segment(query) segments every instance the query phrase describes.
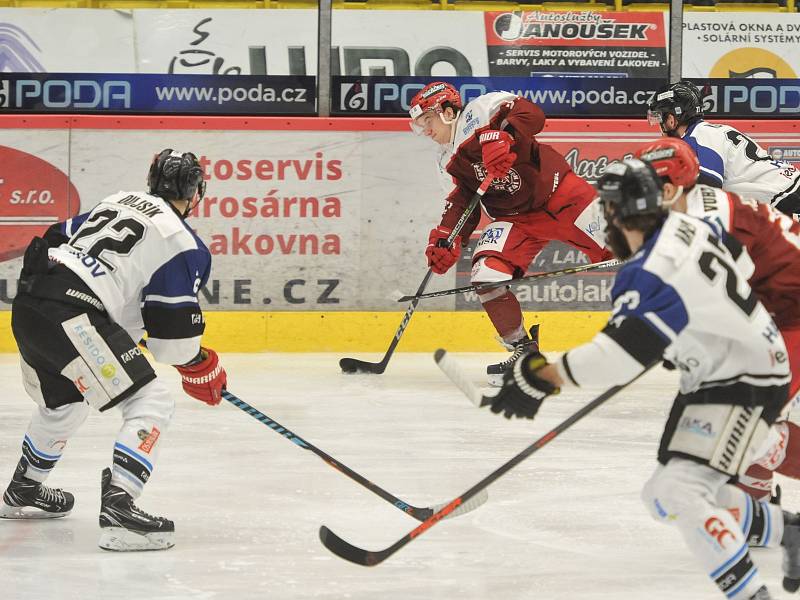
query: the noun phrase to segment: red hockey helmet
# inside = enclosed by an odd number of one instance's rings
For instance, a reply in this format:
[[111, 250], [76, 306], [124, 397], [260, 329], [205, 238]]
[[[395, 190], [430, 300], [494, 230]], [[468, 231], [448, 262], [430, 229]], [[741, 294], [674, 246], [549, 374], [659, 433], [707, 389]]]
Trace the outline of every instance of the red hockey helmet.
[[450, 106], [456, 111], [460, 111], [463, 106], [459, 93], [453, 85], [445, 82], [434, 82], [426, 86], [415, 95], [411, 101], [409, 114], [413, 120], [417, 118], [427, 111], [434, 111], [441, 114], [446, 107]]
[[666, 179], [675, 186], [681, 186], [688, 189], [694, 186], [699, 176], [699, 161], [693, 149], [681, 139], [672, 137], [663, 137], [656, 141], [644, 144], [635, 151], [635, 156], [652, 164], [659, 176]]

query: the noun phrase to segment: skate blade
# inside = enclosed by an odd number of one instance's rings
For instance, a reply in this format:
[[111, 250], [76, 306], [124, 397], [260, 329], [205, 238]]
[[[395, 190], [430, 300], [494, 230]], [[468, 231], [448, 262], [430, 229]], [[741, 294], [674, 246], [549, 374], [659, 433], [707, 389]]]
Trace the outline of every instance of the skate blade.
[[103, 528], [99, 542], [99, 547], [105, 550], [123, 552], [137, 551], [164, 550], [174, 546], [174, 532], [156, 532], [145, 534], [141, 534], [124, 528], [116, 527], [110, 527], [108, 528]]
[[57, 513], [45, 511], [36, 507], [16, 507], [7, 505], [5, 502], [0, 502], [0, 518], [14, 520], [37, 519], [49, 519], [65, 517], [70, 514], [71, 510]]

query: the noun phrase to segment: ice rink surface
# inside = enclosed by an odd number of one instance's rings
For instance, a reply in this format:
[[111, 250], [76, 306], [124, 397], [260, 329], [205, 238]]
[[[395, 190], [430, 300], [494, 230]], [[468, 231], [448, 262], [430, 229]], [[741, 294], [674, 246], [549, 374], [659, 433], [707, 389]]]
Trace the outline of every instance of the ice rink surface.
[[[724, 597], [692, 561], [676, 530], [652, 522], [638, 496], [654, 467], [657, 445], [676, 386], [676, 376], [659, 368], [611, 400], [491, 486], [487, 503], [469, 514], [440, 523], [377, 567], [354, 566], [330, 554], [317, 539], [322, 523], [350, 542], [371, 549], [383, 549], [416, 526], [416, 521], [227, 402], [212, 408], [183, 395], [176, 372], [168, 367], [158, 369], [174, 388], [178, 407], [153, 475], [138, 505], [176, 522], [176, 546], [168, 551], [124, 554], [106, 552], [97, 548], [100, 471], [111, 463], [112, 444], [119, 424], [119, 413], [92, 414], [70, 444], [48, 483], [74, 492], [77, 504], [70, 517], [46, 521], [0, 521], [0, 598], [6, 600], [73, 599], [197, 599], [568, 600], [710, 600]], [[421, 507], [452, 500], [600, 392], [588, 389], [548, 399], [534, 422], [509, 421], [473, 407], [441, 374], [429, 354], [396, 354], [384, 375], [344, 375], [338, 369], [339, 354], [274, 354], [222, 355], [231, 392], [402, 500]], [[0, 488], [5, 488], [19, 457], [21, 438], [34, 405], [23, 392], [16, 355], [0, 354], [0, 376], [4, 382], [0, 423]], [[780, 550], [758, 550], [753, 555], [773, 594], [781, 598]], [[502, 355], [455, 354], [477, 383], [482, 381], [485, 364]], [[800, 509], [800, 482], [783, 481], [785, 507]], [[349, 355], [379, 361], [380, 355]]]

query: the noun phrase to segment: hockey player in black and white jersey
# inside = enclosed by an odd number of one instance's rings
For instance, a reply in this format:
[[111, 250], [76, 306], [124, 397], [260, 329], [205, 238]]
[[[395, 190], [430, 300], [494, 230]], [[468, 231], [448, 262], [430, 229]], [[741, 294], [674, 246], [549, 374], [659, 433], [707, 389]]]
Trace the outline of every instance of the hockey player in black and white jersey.
[[655, 92], [648, 102], [648, 123], [660, 125], [662, 135], [680, 138], [687, 142], [695, 152], [700, 162], [700, 183], [712, 186], [769, 204], [789, 216], [800, 214], [800, 171], [788, 162], [775, 159], [752, 139], [729, 125], [709, 123], [703, 119], [703, 95], [696, 85], [688, 81], [678, 81]]
[[[650, 366], [666, 359], [680, 368], [680, 388], [667, 421], [658, 452], [659, 466], [644, 488], [642, 498], [652, 516], [662, 523], [675, 525], [696, 560], [729, 600], [766, 600], [771, 597], [749, 555], [748, 540], [736, 519], [718, 499], [723, 488], [731, 495], [745, 493], [727, 482], [743, 471], [788, 396], [789, 364], [783, 340], [771, 317], [747, 284], [746, 253], [737, 261], [706, 222], [675, 212], [668, 212], [663, 205], [661, 183], [653, 167], [635, 158], [610, 164], [598, 184], [607, 223], [607, 242], [617, 257], [626, 260], [612, 288], [613, 313], [606, 327], [590, 342], [568, 352], [550, 365], [540, 353], [527, 354], [506, 377], [500, 392], [492, 401], [492, 412], [533, 419], [544, 398], [572, 386], [616, 386], [628, 383]], [[759, 518], [770, 524], [765, 535], [781, 540], [784, 551], [784, 587], [790, 589], [800, 582], [800, 518], [769, 504]]]
[[22, 442], [22, 455], [0, 506], [0, 517], [13, 519], [59, 517], [69, 514], [75, 501], [71, 493], [45, 486], [44, 481], [56, 465], [70, 439], [88, 415], [90, 407], [102, 412], [116, 407], [124, 419], [113, 448], [113, 466], [104, 470], [101, 477], [100, 548], [120, 551], [165, 549], [174, 545], [174, 522], [144, 513], [134, 503], [150, 477], [174, 410], [174, 400], [136, 344], [147, 334], [148, 347], [157, 361], [177, 366], [186, 394], [212, 405], [218, 404], [227, 379], [215, 352], [200, 345], [205, 323], [196, 295], [210, 275], [211, 253], [184, 221], [193, 206], [202, 199], [205, 189], [202, 169], [195, 155], [166, 149], [154, 157], [148, 175], [148, 192], [120, 192], [103, 199], [93, 210], [50, 228], [43, 238], [35, 238], [26, 251], [17, 295], [12, 304], [12, 329], [20, 352], [24, 388], [37, 405]]

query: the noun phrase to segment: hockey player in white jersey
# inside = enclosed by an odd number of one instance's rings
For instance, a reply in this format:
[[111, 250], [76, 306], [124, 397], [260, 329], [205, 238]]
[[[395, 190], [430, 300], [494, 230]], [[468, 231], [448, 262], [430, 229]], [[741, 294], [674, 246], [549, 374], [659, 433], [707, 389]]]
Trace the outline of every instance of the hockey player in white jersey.
[[765, 150], [750, 138], [729, 125], [709, 123], [703, 119], [703, 95], [696, 85], [688, 81], [679, 81], [655, 92], [648, 103], [648, 122], [659, 125], [663, 135], [683, 139], [693, 148], [700, 162], [700, 183], [709, 185], [769, 204], [787, 215], [800, 214], [800, 171], [787, 162], [773, 159]]
[[[651, 166], [635, 158], [610, 164], [598, 184], [606, 217], [608, 242], [616, 256], [627, 261], [618, 274], [612, 291], [613, 311], [607, 326], [590, 342], [567, 352], [552, 365], [541, 355], [533, 352], [517, 362], [491, 406], [493, 412], [533, 418], [545, 397], [572, 386], [622, 386], [665, 358], [680, 368], [680, 388], [667, 421], [658, 452], [659, 466], [644, 488], [642, 498], [651, 515], [661, 523], [676, 525], [693, 556], [727, 598], [734, 600], [766, 600], [771, 597], [751, 559], [746, 535], [730, 511], [718, 499], [722, 489], [744, 496], [744, 492], [726, 482], [739, 474], [786, 400], [790, 371], [784, 343], [774, 322], [746, 282], [750, 274], [739, 269], [746, 264], [742, 258], [738, 263], [706, 222], [678, 213], [665, 211], [659, 178]], [[771, 525], [767, 534], [783, 544], [785, 588], [800, 582], [800, 519], [771, 504], [761, 517]]]
[[103, 412], [116, 407], [124, 419], [113, 448], [113, 468], [104, 470], [101, 477], [100, 548], [120, 551], [165, 549], [174, 545], [174, 522], [144, 513], [134, 502], [150, 477], [174, 410], [174, 400], [136, 344], [147, 333], [148, 347], [157, 361], [177, 366], [186, 394], [209, 404], [218, 404], [227, 379], [215, 352], [199, 345], [205, 324], [196, 294], [209, 278], [211, 259], [208, 249], [184, 221], [193, 206], [202, 199], [205, 189], [203, 172], [195, 155], [166, 149], [154, 157], [148, 175], [148, 192], [121, 192], [105, 198], [92, 211], [51, 227], [43, 238], [35, 238], [26, 251], [18, 291], [12, 306], [12, 330], [19, 348], [24, 387], [37, 406], [22, 442], [22, 455], [0, 506], [0, 518], [55, 518], [68, 515], [74, 505], [74, 494], [43, 485], [71, 438], [88, 415], [90, 408]]

